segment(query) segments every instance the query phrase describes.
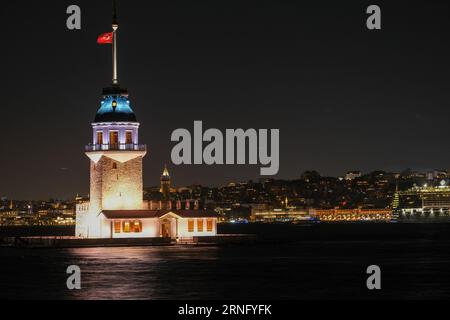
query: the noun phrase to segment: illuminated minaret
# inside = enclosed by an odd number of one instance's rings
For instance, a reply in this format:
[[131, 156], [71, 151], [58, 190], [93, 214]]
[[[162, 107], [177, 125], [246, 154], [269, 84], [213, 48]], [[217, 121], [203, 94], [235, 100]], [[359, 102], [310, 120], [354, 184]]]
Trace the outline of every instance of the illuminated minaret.
[[113, 73], [112, 86], [103, 90], [101, 105], [96, 114], [92, 127], [92, 143], [86, 147], [86, 154], [90, 160], [90, 197], [89, 210], [84, 214], [77, 215], [77, 235], [90, 238], [102, 237], [99, 218], [101, 212], [107, 210], [138, 210], [143, 209], [143, 178], [142, 166], [143, 158], [146, 154], [146, 145], [140, 145], [138, 131], [140, 126], [131, 107], [127, 90], [119, 86], [117, 59], [117, 32], [119, 27], [115, 2], [114, 3], [112, 27], [113, 31], [112, 54], [112, 65]]
[[163, 195], [164, 200], [168, 200], [170, 199], [171, 179], [166, 165], [165, 167], [163, 173], [160, 179], [160, 183], [161, 185], [160, 191]]

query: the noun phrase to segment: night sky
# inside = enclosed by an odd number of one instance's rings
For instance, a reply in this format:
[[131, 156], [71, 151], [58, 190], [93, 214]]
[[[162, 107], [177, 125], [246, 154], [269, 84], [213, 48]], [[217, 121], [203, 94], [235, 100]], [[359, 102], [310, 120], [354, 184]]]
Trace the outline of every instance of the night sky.
[[[450, 62], [450, 3], [446, 1], [299, 1], [295, 4], [265, 1], [251, 3], [223, 1], [157, 1], [128, 0], [119, 2], [119, 78], [121, 85], [129, 89], [132, 106], [141, 124], [140, 142], [148, 145], [150, 152], [144, 160], [144, 185], [157, 186], [164, 163], [168, 163], [175, 185], [221, 185], [235, 180], [259, 179], [259, 166], [170, 166], [171, 132], [179, 127], [193, 131], [193, 120], [202, 120], [205, 128], [278, 128], [281, 134], [280, 178], [295, 179], [304, 171], [314, 169], [325, 175], [341, 175], [350, 170], [386, 170], [450, 168], [449, 123]], [[1, 4], [1, 86], [0, 195], [15, 199], [73, 198], [77, 193], [84, 195], [89, 192], [89, 160], [84, 154], [84, 146], [92, 141], [91, 123], [99, 106], [102, 88], [110, 85], [111, 73], [110, 47], [96, 45], [97, 34], [111, 31], [111, 0], [41, 1], [8, 1]], [[366, 27], [366, 7], [375, 3], [382, 8], [382, 31], [369, 31]], [[82, 8], [82, 31], [69, 31], [66, 27], [66, 7], [75, 3]]]

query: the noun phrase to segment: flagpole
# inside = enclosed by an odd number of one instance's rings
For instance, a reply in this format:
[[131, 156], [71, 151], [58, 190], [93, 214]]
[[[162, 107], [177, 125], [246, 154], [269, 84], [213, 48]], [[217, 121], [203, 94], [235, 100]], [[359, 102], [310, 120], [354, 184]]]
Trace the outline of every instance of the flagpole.
[[113, 64], [113, 85], [118, 85], [118, 77], [117, 56], [117, 31], [119, 27], [117, 17], [117, 13], [116, 2], [117, 1], [113, 0], [113, 18], [112, 22], [113, 36], [113, 43], [112, 48], [113, 54], [112, 52], [113, 58], [112, 56]]

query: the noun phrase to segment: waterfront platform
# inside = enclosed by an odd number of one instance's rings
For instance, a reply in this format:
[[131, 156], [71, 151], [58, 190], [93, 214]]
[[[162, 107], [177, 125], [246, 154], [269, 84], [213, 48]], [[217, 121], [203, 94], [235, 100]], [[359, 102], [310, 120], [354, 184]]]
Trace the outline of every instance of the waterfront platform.
[[176, 240], [168, 238], [140, 238], [118, 239], [85, 239], [74, 237], [63, 236], [23, 237], [8, 237], [0, 238], [0, 247], [31, 248], [74, 248], [97, 247], [124, 247], [147, 246], [165, 246], [188, 245], [226, 245], [251, 243], [257, 240], [255, 235], [248, 235], [232, 234], [228, 235], [224, 234], [210, 237], [196, 237]]

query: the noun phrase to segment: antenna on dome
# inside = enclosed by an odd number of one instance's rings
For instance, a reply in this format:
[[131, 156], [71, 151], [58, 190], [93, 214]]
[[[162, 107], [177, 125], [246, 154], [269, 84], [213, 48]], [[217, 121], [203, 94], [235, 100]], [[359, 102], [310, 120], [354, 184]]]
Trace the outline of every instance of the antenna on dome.
[[113, 55], [113, 76], [112, 83], [113, 81], [113, 86], [117, 86], [119, 82], [118, 80], [118, 76], [117, 55], [117, 31], [119, 27], [117, 13], [117, 1], [113, 0], [113, 15], [112, 19], [113, 39], [112, 47]]

